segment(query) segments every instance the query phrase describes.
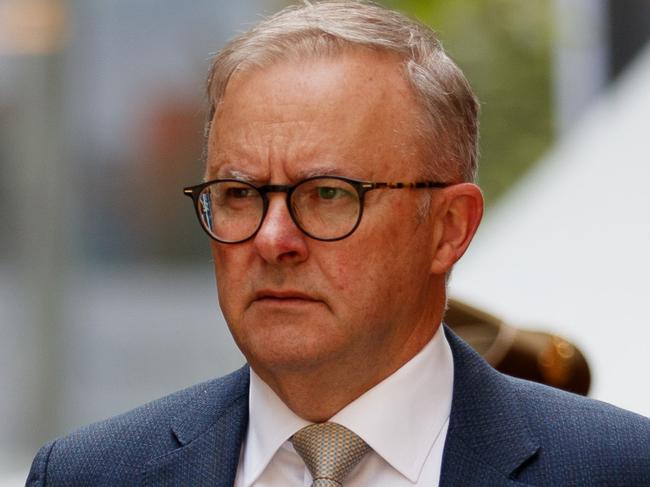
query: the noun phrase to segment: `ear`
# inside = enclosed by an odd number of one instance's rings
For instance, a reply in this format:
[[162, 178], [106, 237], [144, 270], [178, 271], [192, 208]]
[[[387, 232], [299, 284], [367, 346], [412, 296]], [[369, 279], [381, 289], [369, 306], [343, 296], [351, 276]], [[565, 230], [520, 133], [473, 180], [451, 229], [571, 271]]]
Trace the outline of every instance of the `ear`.
[[436, 232], [437, 242], [431, 268], [433, 274], [446, 274], [466, 251], [479, 225], [483, 214], [484, 204], [483, 196], [479, 187], [470, 183], [462, 183], [447, 187], [439, 193], [439, 207], [436, 213], [436, 224], [440, 230]]

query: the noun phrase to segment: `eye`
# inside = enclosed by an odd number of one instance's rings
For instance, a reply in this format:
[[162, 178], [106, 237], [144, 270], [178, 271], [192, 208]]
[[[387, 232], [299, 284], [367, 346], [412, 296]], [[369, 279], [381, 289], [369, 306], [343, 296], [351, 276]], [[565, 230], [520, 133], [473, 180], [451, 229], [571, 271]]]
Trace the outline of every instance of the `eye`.
[[304, 205], [310, 206], [316, 208], [327, 208], [331, 210], [352, 203], [356, 203], [358, 200], [357, 192], [353, 186], [343, 180], [332, 178], [315, 178], [306, 180], [298, 185], [295, 192], [292, 196], [292, 200], [295, 205], [305, 207]]
[[251, 197], [255, 196], [256, 191], [251, 188], [245, 187], [230, 187], [225, 190], [225, 195], [227, 198], [238, 199], [242, 199]]
[[340, 188], [324, 186], [317, 188], [317, 193], [319, 198], [322, 199], [329, 200], [344, 196], [346, 192]]

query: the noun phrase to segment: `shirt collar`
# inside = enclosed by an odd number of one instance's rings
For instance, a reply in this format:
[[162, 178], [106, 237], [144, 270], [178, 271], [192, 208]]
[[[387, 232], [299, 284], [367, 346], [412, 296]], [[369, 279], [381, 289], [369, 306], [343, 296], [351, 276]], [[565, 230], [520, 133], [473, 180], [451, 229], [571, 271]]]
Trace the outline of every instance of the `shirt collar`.
[[[338, 412], [330, 421], [342, 424], [365, 440], [373, 450], [410, 481], [416, 482], [432, 447], [438, 438], [450, 414], [453, 388], [453, 356], [441, 325], [434, 336], [420, 352], [394, 373]], [[294, 433], [310, 423], [293, 413], [251, 368], [250, 394], [249, 399], [250, 418], [244, 457], [244, 486], [250, 486], [259, 477], [277, 451]]]
[[373, 450], [403, 475], [413, 482], [417, 481], [431, 449], [438, 438], [450, 414], [453, 389], [453, 356], [441, 325], [433, 338], [419, 353], [393, 374], [351, 403], [334, 416], [331, 420], [347, 427], [365, 440]]
[[244, 459], [244, 486], [251, 486], [262, 473], [278, 449], [296, 432], [311, 423], [301, 418], [288, 408], [268, 385], [250, 368], [249, 416], [249, 424], [245, 442]]

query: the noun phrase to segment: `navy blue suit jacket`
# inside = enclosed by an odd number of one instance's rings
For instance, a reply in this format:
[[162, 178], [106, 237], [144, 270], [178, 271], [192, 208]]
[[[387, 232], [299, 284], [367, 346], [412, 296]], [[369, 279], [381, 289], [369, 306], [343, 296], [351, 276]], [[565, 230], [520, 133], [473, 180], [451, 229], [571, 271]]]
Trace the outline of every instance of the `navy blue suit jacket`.
[[[443, 456], [441, 486], [650, 486], [650, 420], [606, 404], [500, 374], [450, 331], [446, 329], [454, 359], [454, 388], [449, 428]], [[127, 413], [87, 427], [46, 445], [37, 454], [27, 481], [27, 486], [232, 486], [248, 421], [249, 370], [245, 367], [227, 376], [201, 384], [153, 402]]]

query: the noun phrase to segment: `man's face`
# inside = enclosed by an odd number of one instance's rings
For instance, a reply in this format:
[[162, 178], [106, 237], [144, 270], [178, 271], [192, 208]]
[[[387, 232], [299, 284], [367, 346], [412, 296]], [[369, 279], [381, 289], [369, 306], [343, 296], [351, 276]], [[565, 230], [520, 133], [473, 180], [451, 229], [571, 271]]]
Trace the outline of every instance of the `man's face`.
[[[236, 342], [259, 375], [312, 370], [335, 363], [348, 365], [351, 373], [364, 373], [399, 359], [412, 344], [431, 337], [436, 325], [426, 311], [432, 287], [430, 265], [435, 242], [433, 218], [417, 214], [426, 194], [421, 190], [377, 190], [367, 193], [363, 218], [357, 230], [345, 240], [330, 242], [317, 241], [302, 234], [290, 218], [284, 193], [270, 193], [268, 213], [260, 230], [252, 240], [237, 244], [212, 243], [220, 304]], [[334, 58], [286, 62], [236, 75], [229, 84], [209, 136], [207, 179], [243, 177], [257, 184], [293, 184], [309, 176], [325, 174], [374, 181], [414, 181], [422, 178], [422, 163], [416, 131], [417, 109], [397, 58], [361, 50], [354, 50]]]

